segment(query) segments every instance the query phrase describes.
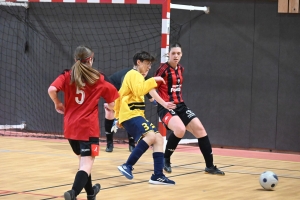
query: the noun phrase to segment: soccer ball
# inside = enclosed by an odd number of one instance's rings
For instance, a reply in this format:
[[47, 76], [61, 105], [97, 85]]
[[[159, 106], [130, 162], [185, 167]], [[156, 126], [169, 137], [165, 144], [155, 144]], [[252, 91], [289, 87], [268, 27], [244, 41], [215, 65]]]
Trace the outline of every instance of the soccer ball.
[[260, 176], [259, 181], [261, 186], [266, 190], [274, 190], [274, 189], [278, 183], [278, 178], [276, 174], [271, 171], [267, 171], [263, 172]]

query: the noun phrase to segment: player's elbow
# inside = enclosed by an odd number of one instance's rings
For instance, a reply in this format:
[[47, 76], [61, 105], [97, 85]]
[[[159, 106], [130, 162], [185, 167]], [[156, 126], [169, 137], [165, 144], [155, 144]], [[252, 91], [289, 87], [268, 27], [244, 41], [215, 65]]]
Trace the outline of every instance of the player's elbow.
[[112, 102], [107, 104], [109, 109], [112, 110], [114, 109], [115, 103], [116, 102]]
[[50, 86], [48, 89], [48, 94], [54, 93], [55, 92], [56, 93], [57, 92], [57, 88], [53, 86]]

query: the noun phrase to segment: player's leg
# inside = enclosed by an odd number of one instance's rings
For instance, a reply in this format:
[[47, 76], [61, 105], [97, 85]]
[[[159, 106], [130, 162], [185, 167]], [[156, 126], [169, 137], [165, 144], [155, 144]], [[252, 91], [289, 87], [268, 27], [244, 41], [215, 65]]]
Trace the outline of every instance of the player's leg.
[[151, 177], [149, 181], [149, 183], [153, 184], [166, 185], [175, 185], [175, 182], [169, 179], [163, 174], [164, 158], [163, 148], [164, 146], [164, 141], [162, 135], [156, 131], [154, 134], [155, 134], [155, 141], [153, 144], [153, 154], [154, 168], [154, 172]]
[[95, 199], [97, 194], [100, 190], [100, 184], [96, 184], [92, 186], [91, 176], [91, 172], [92, 166], [94, 162], [95, 156], [97, 156], [99, 151], [99, 138], [90, 138], [90, 141], [80, 141], [80, 164], [78, 172], [76, 174], [73, 184], [72, 189], [64, 193], [64, 196], [65, 200], [75, 200], [77, 195], [79, 195], [83, 188], [85, 188], [87, 195], [87, 199], [89, 200], [93, 200]]
[[[206, 164], [205, 172], [210, 174], [225, 175], [225, 173], [217, 168], [213, 163], [213, 154], [211, 144], [209, 138], [205, 129], [199, 118], [195, 117], [187, 124], [187, 126], [186, 127], [188, 131], [192, 133], [197, 139], [199, 148], [202, 153], [203, 156]], [[187, 121], [187, 119], [184, 120]]]
[[[145, 127], [144, 125], [146, 121], [144, 118], [139, 116], [140, 117], [135, 117], [126, 121], [122, 123], [122, 125], [128, 133], [129, 132], [134, 137], [135, 141], [139, 141], [138, 142], [136, 146], [129, 156], [127, 160], [123, 165], [119, 166], [118, 165], [118, 169], [126, 178], [130, 179], [134, 179], [132, 173], [133, 167], [142, 155], [146, 152], [150, 145], [147, 142], [149, 141], [145, 141], [143, 137], [146, 135], [148, 130], [146, 125]], [[154, 139], [155, 138], [151, 139], [154, 140]]]
[[184, 135], [186, 130], [185, 126], [179, 117], [180, 116], [172, 116], [167, 124], [167, 126], [170, 130], [174, 131], [169, 135], [167, 142], [164, 154], [164, 169], [167, 173], [171, 173], [172, 172], [171, 163], [171, 157], [178, 145], [181, 139]]
[[105, 129], [107, 145], [106, 152], [112, 152], [113, 150], [113, 131], [112, 133], [111, 129], [113, 125], [114, 119], [114, 111], [112, 110], [103, 109], [105, 110]]
[[129, 134], [131, 133], [127, 133], [128, 135], [129, 147], [129, 151], [132, 152], [134, 150], [135, 146], [135, 142], [134, 138]]

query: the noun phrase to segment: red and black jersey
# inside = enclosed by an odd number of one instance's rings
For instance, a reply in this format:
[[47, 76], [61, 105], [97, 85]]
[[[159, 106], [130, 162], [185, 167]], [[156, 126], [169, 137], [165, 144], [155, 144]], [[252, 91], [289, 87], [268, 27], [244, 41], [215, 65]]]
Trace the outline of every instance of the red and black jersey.
[[176, 68], [171, 67], [168, 63], [163, 63], [157, 70], [155, 74], [155, 76], [160, 76], [165, 80], [166, 84], [160, 84], [157, 89], [160, 96], [164, 101], [168, 102], [172, 102], [172, 101], [176, 104], [183, 102], [182, 94], [182, 90], [183, 76], [184, 67], [179, 64], [178, 64]]

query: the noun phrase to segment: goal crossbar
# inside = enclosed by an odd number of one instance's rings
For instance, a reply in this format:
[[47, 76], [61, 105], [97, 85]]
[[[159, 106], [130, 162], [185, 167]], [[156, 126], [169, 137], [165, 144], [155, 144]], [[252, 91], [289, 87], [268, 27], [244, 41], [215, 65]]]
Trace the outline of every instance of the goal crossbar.
[[[5, 0], [5, 2], [12, 3], [44, 3], [42, 2], [51, 3], [90, 3], [111, 4], [153, 4], [162, 5], [162, 18], [161, 39], [161, 55], [165, 55], [168, 53], [169, 47], [169, 42], [170, 20], [170, 0]], [[161, 63], [163, 63], [167, 61], [167, 57], [163, 56], [161, 56]]]

